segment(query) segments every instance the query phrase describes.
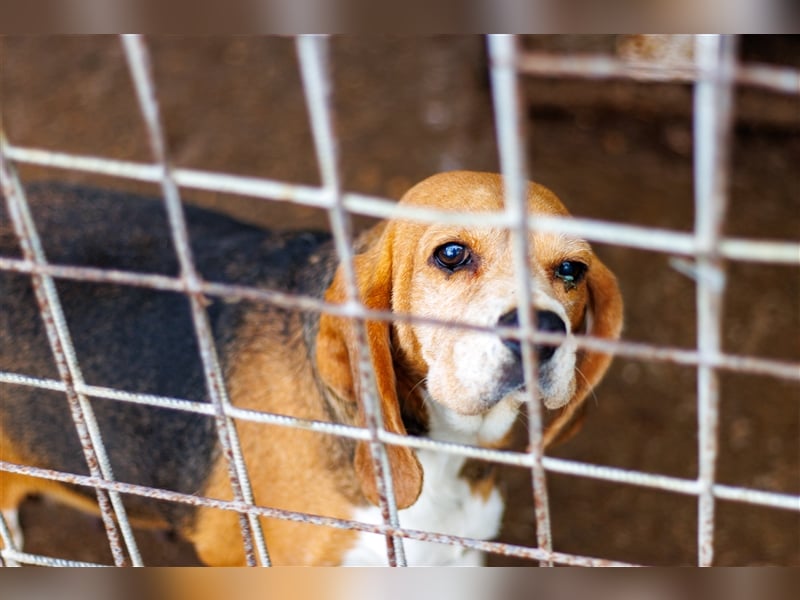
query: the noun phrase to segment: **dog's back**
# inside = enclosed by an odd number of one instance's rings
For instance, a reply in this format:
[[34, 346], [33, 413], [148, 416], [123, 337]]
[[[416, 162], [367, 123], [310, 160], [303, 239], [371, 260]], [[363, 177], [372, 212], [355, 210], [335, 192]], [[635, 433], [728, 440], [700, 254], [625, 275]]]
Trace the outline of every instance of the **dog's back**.
[[[187, 296], [180, 293], [113, 284], [57, 279], [56, 285], [83, 378], [90, 385], [207, 402], [207, 394]], [[92, 267], [179, 276], [179, 268], [162, 202], [105, 191], [48, 184], [29, 189], [29, 202], [47, 259], [53, 264]], [[95, 398], [91, 400], [117, 480], [185, 492], [198, 492], [212, 465], [216, 436], [212, 418], [203, 415]], [[321, 281], [303, 271], [311, 256], [321, 251], [327, 235], [270, 233], [211, 212], [189, 207], [185, 208], [196, 267], [205, 280], [260, 286], [296, 292]], [[64, 393], [20, 385], [0, 384], [0, 440], [27, 464], [84, 474], [88, 472]], [[0, 370], [56, 380], [60, 379], [37, 307], [29, 274], [0, 271]], [[242, 313], [238, 304], [211, 298], [208, 313], [225, 369], [226, 347], [234, 342]], [[134, 514], [174, 523], [188, 517], [187, 508], [171, 503], [155, 503], [132, 497], [125, 501]], [[22, 258], [4, 203], [0, 201], [0, 256]]]

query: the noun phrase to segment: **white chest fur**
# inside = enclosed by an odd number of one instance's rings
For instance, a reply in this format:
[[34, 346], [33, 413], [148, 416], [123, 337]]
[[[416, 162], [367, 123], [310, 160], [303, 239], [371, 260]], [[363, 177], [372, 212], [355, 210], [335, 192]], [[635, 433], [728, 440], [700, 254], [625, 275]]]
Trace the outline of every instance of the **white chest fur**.
[[[468, 482], [458, 477], [464, 458], [430, 451], [419, 451], [418, 456], [425, 472], [422, 492], [417, 502], [409, 508], [399, 511], [400, 525], [405, 528], [482, 539], [489, 539], [498, 533], [504, 507], [503, 501], [498, 491], [494, 489], [486, 500], [472, 493]], [[404, 539], [406, 559], [409, 565], [450, 565], [477, 566], [483, 563], [482, 554], [477, 551], [443, 544]], [[344, 565], [387, 565], [386, 542], [383, 536], [361, 532], [357, 543], [346, 555]], [[369, 523], [381, 523], [380, 509], [374, 507], [356, 509], [352, 519]]]
[[[499, 532], [504, 506], [500, 493], [495, 489], [486, 497], [473, 493], [468, 482], [458, 476], [466, 458], [457, 455], [421, 449], [417, 454], [423, 468], [424, 475], [422, 492], [416, 503], [407, 509], [399, 511], [400, 525], [405, 528], [485, 540], [493, 538]], [[515, 419], [518, 403], [509, 398], [484, 416], [467, 417], [458, 415], [443, 407], [432, 407], [430, 418], [430, 436], [435, 439], [470, 444], [493, 441], [505, 435]], [[478, 551], [451, 545], [413, 540], [405, 538], [403, 542], [408, 565], [428, 565], [477, 566], [483, 564], [483, 554]], [[386, 543], [384, 536], [368, 533], [360, 533], [356, 543], [345, 555], [344, 565], [387, 566]], [[351, 519], [363, 522], [377, 524], [382, 522], [380, 511], [376, 506], [355, 509]]]

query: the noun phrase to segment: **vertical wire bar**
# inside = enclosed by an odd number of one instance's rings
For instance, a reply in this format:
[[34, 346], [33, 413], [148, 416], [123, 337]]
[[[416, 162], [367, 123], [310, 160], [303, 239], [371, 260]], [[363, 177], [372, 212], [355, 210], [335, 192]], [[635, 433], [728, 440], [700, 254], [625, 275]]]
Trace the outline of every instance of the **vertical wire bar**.
[[[11, 558], [7, 558], [2, 555], [7, 552], [16, 553], [22, 552], [14, 537], [11, 528], [8, 523], [6, 516], [2, 510], [0, 510], [0, 539], [3, 543], [3, 547], [0, 551], [0, 567], [12, 567], [19, 566], [18, 562]], [[15, 525], [19, 527], [18, 521]]]
[[[155, 159], [161, 170], [161, 185], [173, 242], [181, 269], [180, 277], [185, 286], [185, 292], [189, 299], [193, 323], [198, 343], [207, 388], [215, 413], [215, 422], [221, 448], [227, 463], [229, 477], [234, 498], [239, 502], [254, 505], [253, 494], [234, 420], [227, 415], [230, 406], [207, 312], [199, 275], [196, 271], [190, 245], [188, 230], [177, 185], [173, 177], [153, 81], [148, 51], [141, 37], [137, 35], [122, 35], [122, 41]], [[255, 514], [240, 514], [239, 518], [243, 539], [246, 561], [249, 566], [256, 566], [256, 551], [262, 565], [269, 566], [270, 560], [260, 522]]]
[[[49, 275], [31, 274], [31, 281], [33, 289], [60, 378], [64, 384], [71, 413], [90, 474], [94, 477], [108, 481], [114, 481], [112, 469], [91, 404], [85, 395], [77, 392], [76, 388], [85, 385], [54, 281]], [[38, 265], [46, 264], [47, 260], [30, 211], [20, 179], [12, 163], [7, 160], [5, 149], [7, 145], [4, 131], [0, 130], [0, 181], [7, 204], [10, 219], [20, 244], [25, 259]], [[121, 545], [117, 522], [133, 566], [142, 566], [142, 560], [123, 504], [119, 493], [96, 489], [98, 505], [116, 566], [124, 566], [128, 563]]]
[[[352, 237], [350, 222], [343, 204], [343, 196], [339, 174], [336, 141], [330, 110], [330, 79], [327, 61], [327, 38], [323, 36], [305, 35], [297, 38], [297, 50], [323, 187], [333, 204], [328, 211], [336, 249], [344, 272], [348, 298], [347, 306], [352, 315], [363, 311], [353, 266]], [[384, 428], [380, 404], [377, 400], [377, 388], [372, 371], [364, 323], [360, 320], [355, 320], [362, 394], [361, 400], [370, 437], [370, 450], [374, 466], [381, 513], [385, 524], [393, 528], [399, 528], [399, 520], [390, 465], [385, 447], [379, 439], [379, 432]], [[406, 566], [404, 546], [401, 537], [387, 534], [387, 556], [390, 566]]]
[[698, 565], [711, 566], [714, 556], [715, 501], [713, 490], [718, 450], [719, 384], [717, 370], [704, 361], [720, 356], [721, 348], [720, 338], [724, 287], [724, 263], [719, 250], [727, 204], [730, 140], [733, 112], [733, 88], [736, 42], [733, 36], [701, 35], [695, 38], [695, 54], [700, 75], [694, 90], [694, 109], [695, 233], [698, 252], [696, 259], [697, 346], [701, 361], [697, 371], [698, 415], [699, 491], [698, 500]]
[[[521, 346], [524, 375], [526, 383], [529, 426], [529, 442], [532, 459], [533, 496], [537, 526], [537, 541], [539, 548], [547, 552], [552, 552], [552, 541], [546, 475], [542, 460], [544, 451], [542, 410], [538, 393], [538, 367], [534, 350], [530, 341], [535, 327], [535, 315], [533, 311], [531, 279], [529, 265], [527, 192], [527, 180], [523, 139], [522, 113], [520, 109], [518, 79], [515, 64], [517, 45], [515, 37], [511, 35], [489, 35], [488, 40], [493, 98], [501, 168], [505, 189], [505, 210], [517, 225], [511, 231], [516, 270], [519, 326], [523, 337]], [[552, 562], [545, 560], [544, 565], [552, 566]]]

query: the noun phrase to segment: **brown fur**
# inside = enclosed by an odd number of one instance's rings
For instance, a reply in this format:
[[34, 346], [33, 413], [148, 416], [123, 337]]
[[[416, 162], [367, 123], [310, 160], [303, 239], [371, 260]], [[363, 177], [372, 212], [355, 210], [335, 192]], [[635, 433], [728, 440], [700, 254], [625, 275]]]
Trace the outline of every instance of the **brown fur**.
[[[329, 436], [312, 432], [242, 421], [236, 425], [246, 459], [254, 478], [255, 503], [282, 509], [347, 519], [354, 498], [359, 496], [352, 474], [345, 470], [321, 469], [333, 447]], [[231, 400], [238, 407], [322, 421], [329, 420], [323, 409], [324, 403], [314, 382], [312, 366], [299, 339], [288, 347], [279, 347], [269, 342], [275, 335], [270, 329], [284, 325], [266, 321], [254, 312], [242, 327], [250, 332], [248, 343], [239, 349], [228, 379]], [[354, 532], [327, 528], [276, 519], [261, 519], [273, 564], [336, 564], [336, 552], [353, 541]], [[244, 558], [237, 514], [211, 509], [201, 509], [193, 529], [189, 534], [202, 560], [208, 564], [223, 565], [243, 564]], [[205, 493], [214, 498], [232, 499], [227, 468], [223, 461], [217, 461]], [[299, 323], [295, 321], [291, 328], [299, 332]]]

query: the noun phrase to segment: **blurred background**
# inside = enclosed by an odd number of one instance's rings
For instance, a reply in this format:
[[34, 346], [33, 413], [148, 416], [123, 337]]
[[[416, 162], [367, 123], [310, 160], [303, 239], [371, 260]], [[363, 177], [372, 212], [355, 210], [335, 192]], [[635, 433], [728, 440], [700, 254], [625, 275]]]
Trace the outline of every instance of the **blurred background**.
[[[332, 38], [333, 99], [345, 189], [397, 199], [417, 181], [443, 169], [499, 170], [484, 37], [467, 35], [431, 37], [340, 36]], [[684, 231], [693, 228], [692, 163], [692, 89], [688, 84], [523, 77], [530, 177], [554, 190], [574, 215]], [[177, 165], [314, 185], [319, 178], [292, 38], [281, 37], [156, 37], [148, 37], [171, 156]], [[119, 40], [115, 36], [3, 37], [0, 79], [4, 127], [11, 144], [144, 162], [152, 159]], [[576, 460], [691, 479], [697, 476], [696, 376], [693, 367], [619, 358], [594, 394], [583, 431], [550, 454]], [[697, 514], [695, 497], [549, 474], [554, 547], [557, 551], [655, 565], [695, 565]], [[797, 241], [800, 228], [800, 106], [798, 97], [742, 87], [737, 89], [727, 236]], [[722, 372], [719, 483], [800, 494], [800, 388], [794, 381]], [[728, 263], [723, 330], [724, 349], [732, 354], [800, 361], [800, 269], [754, 263]], [[694, 282], [671, 268], [668, 255], [597, 244], [594, 248], [619, 278], [627, 306], [624, 339], [690, 349], [696, 345]], [[717, 502], [716, 565], [800, 564], [800, 513]], [[36, 498], [26, 504], [21, 516], [28, 552], [111, 563], [100, 521]], [[184, 199], [264, 226], [291, 229], [328, 227], [325, 214], [310, 207], [182, 189]], [[535, 546], [530, 477], [524, 469], [505, 468], [502, 477], [509, 500], [501, 541]], [[630, 38], [599, 36], [523, 36], [525, 48], [558, 53], [625, 53]], [[800, 68], [800, 36], [742, 36], [740, 59]], [[192, 549], [169, 533], [140, 532], [146, 564], [195, 564]], [[20, 167], [24, 180], [58, 179], [158, 195], [157, 187], [130, 181], [41, 168]], [[493, 555], [490, 565], [535, 564]], [[370, 220], [356, 217], [358, 228]]]

